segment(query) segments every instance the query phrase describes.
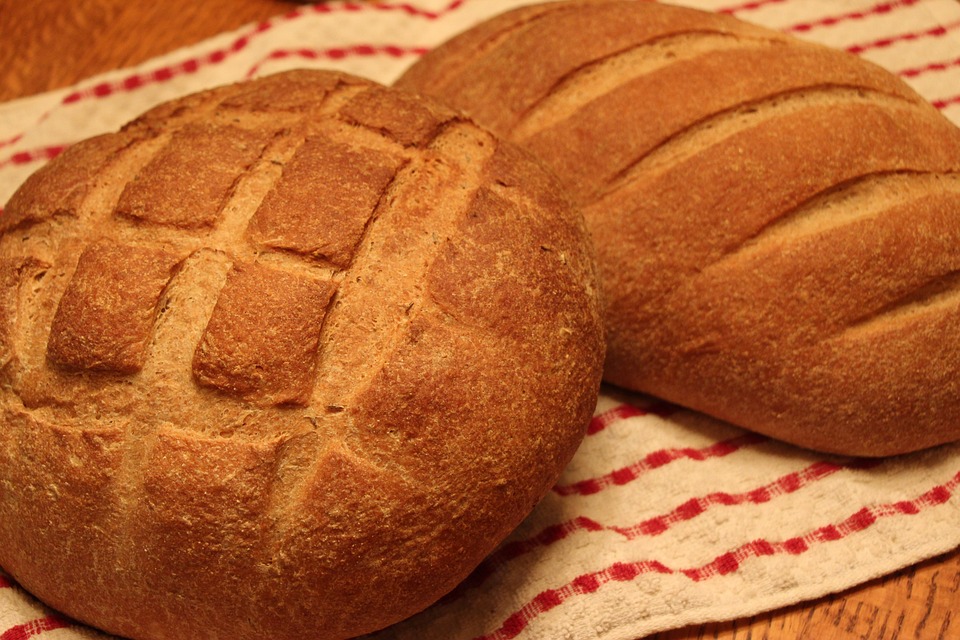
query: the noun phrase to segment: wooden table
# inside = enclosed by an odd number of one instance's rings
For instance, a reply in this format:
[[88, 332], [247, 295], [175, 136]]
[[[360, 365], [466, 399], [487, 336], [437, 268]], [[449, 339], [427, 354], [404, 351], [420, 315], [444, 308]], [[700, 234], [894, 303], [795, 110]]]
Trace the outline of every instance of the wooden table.
[[[66, 3], [58, 0], [0, 0], [0, 102], [65, 86], [101, 72], [138, 63], [181, 46], [189, 45], [215, 34], [292, 10], [297, 4], [282, 0], [167, 0], [158, 3], [123, 0], [86, 0]], [[960, 550], [840, 594], [747, 619], [677, 630], [652, 636], [651, 640], [690, 640], [709, 637], [727, 640], [794, 640], [807, 639], [838, 640], [939, 639], [960, 638], [960, 571]]]

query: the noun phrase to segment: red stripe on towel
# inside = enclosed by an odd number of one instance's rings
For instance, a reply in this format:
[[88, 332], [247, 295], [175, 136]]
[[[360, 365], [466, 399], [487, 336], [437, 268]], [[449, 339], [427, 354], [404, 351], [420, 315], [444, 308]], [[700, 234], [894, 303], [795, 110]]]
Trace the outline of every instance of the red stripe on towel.
[[919, 67], [905, 69], [898, 72], [901, 77], [911, 78], [919, 76], [929, 72], [935, 72], [944, 71], [952, 67], [960, 67], [960, 57], [953, 60], [942, 62], [932, 62]]
[[960, 93], [958, 95], [946, 98], [933, 101], [931, 104], [935, 107], [941, 110], [951, 105], [960, 103]]
[[802, 23], [785, 28], [784, 31], [793, 32], [805, 32], [820, 27], [832, 26], [846, 21], [855, 20], [862, 20], [879, 15], [888, 14], [897, 9], [904, 8], [918, 3], [920, 0], [897, 0], [897, 1], [878, 4], [871, 8], [863, 11], [857, 11], [835, 16], [829, 16], [805, 23]]
[[70, 104], [87, 99], [103, 98], [121, 92], [133, 91], [148, 85], [166, 82], [178, 76], [194, 73], [204, 66], [221, 63], [229, 57], [245, 49], [249, 44], [252, 38], [271, 29], [274, 23], [270, 22], [263, 22], [256, 25], [252, 30], [236, 39], [227, 47], [215, 50], [199, 57], [192, 57], [171, 65], [160, 67], [147, 72], [133, 74], [117, 81], [100, 83], [71, 93], [63, 98], [62, 104]]
[[743, 11], [755, 10], [771, 4], [776, 4], [785, 2], [787, 0], [757, 0], [755, 1], [746, 3], [741, 5], [719, 9], [715, 12], [720, 13], [731, 14]]
[[53, 145], [34, 149], [17, 152], [6, 158], [0, 160], [0, 168], [9, 165], [21, 165], [39, 161], [47, 161], [54, 158], [65, 150], [68, 145]]
[[650, 453], [638, 462], [595, 478], [591, 478], [565, 485], [556, 485], [552, 490], [561, 496], [594, 494], [611, 486], [623, 485], [633, 481], [645, 473], [679, 460], [687, 460], [700, 461], [727, 456], [744, 447], [767, 442], [769, 438], [757, 434], [749, 433], [744, 435], [718, 442], [712, 445], [698, 449], [689, 448], [665, 449]]
[[541, 548], [550, 546], [575, 534], [607, 531], [616, 533], [629, 540], [662, 534], [678, 523], [691, 520], [715, 506], [732, 506], [744, 504], [763, 504], [783, 495], [792, 494], [840, 471], [850, 469], [865, 469], [877, 466], [882, 461], [873, 459], [858, 460], [842, 465], [824, 461], [818, 461], [803, 469], [783, 476], [760, 487], [739, 493], [716, 492], [690, 499], [669, 512], [626, 527], [606, 525], [584, 516], [579, 516], [558, 524], [547, 527], [532, 537], [507, 543], [486, 558], [471, 575], [469, 579], [446, 600], [450, 601], [456, 599], [462, 591], [479, 586], [492, 574], [511, 561]]
[[928, 29], [909, 32], [887, 37], [861, 44], [849, 46], [845, 50], [851, 53], [859, 54], [872, 49], [882, 49], [901, 42], [907, 42], [929, 37], [942, 37], [948, 34], [952, 30], [960, 26], [960, 22], [957, 22], [944, 25], [938, 25]]
[[610, 582], [628, 582], [643, 574], [653, 573], [682, 575], [693, 581], [700, 581], [737, 571], [744, 560], [780, 554], [800, 555], [817, 544], [839, 540], [869, 528], [883, 517], [899, 515], [914, 515], [927, 508], [942, 504], [949, 500], [960, 483], [960, 471], [952, 479], [925, 492], [914, 500], [862, 508], [842, 521], [820, 527], [801, 536], [779, 541], [757, 540], [720, 555], [707, 564], [695, 568], [673, 569], [656, 560], [625, 563], [619, 562], [600, 570], [579, 576], [561, 587], [543, 591], [506, 619], [497, 630], [474, 640], [508, 640], [516, 637], [538, 616], [560, 606], [573, 597], [595, 592]]
[[321, 59], [339, 60], [345, 58], [355, 56], [372, 56], [383, 55], [396, 58], [412, 55], [421, 56], [429, 49], [425, 47], [408, 47], [392, 45], [357, 44], [346, 47], [336, 47], [325, 49], [281, 49], [273, 50], [252, 66], [246, 73], [247, 78], [254, 76], [259, 70], [262, 65], [271, 60], [291, 58], [297, 58], [314, 60]]
[[[24, 133], [21, 132], [8, 139], [4, 140], [0, 140], [0, 148], [14, 144], [23, 138]], [[45, 116], [49, 114], [45, 114], [44, 118]]]
[[676, 405], [658, 401], [644, 407], [627, 404], [620, 405], [596, 415], [591, 420], [587, 429], [587, 435], [593, 435], [602, 431], [610, 426], [626, 419], [648, 415], [656, 415], [662, 417], [666, 417], [680, 410]]
[[71, 626], [72, 622], [56, 614], [51, 614], [41, 618], [19, 625], [9, 628], [0, 636], [0, 640], [26, 640], [34, 637], [44, 632]]
[[395, 4], [387, 3], [368, 4], [348, 2], [340, 5], [317, 4], [310, 8], [317, 13], [330, 13], [337, 10], [354, 11], [370, 10], [385, 11], [402, 11], [412, 16], [425, 18], [429, 20], [435, 20], [458, 9], [465, 4], [465, 0], [454, 0], [445, 8], [435, 12], [426, 10], [410, 4], [404, 3]]
[[788, 474], [758, 488], [739, 493], [714, 492], [700, 497], [691, 498], [668, 513], [644, 521], [631, 527], [610, 527], [628, 539], [634, 539], [642, 535], [652, 536], [662, 534], [676, 524], [693, 519], [715, 506], [732, 506], [746, 504], [763, 504], [777, 497], [794, 493], [840, 471], [847, 469], [861, 469], [875, 467], [879, 462], [875, 460], [865, 460], [845, 465], [841, 465], [824, 461], [817, 462], [799, 471]]

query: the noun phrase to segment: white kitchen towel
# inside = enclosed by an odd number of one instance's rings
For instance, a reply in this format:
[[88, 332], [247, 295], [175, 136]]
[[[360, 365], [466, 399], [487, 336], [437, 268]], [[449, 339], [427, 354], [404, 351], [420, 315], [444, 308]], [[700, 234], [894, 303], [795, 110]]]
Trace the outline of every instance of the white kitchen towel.
[[[458, 589], [423, 613], [371, 637], [375, 639], [460, 640], [632, 640], [660, 630], [749, 615], [839, 591], [960, 546], [960, 444], [878, 461], [838, 458], [798, 449], [650, 398], [604, 389], [586, 440], [557, 485], [515, 533]], [[0, 203], [30, 174], [72, 142], [116, 128], [154, 104], [207, 87], [296, 67], [333, 68], [390, 83], [424, 51], [481, 20], [530, 0], [413, 0], [402, 2], [335, 2], [305, 7], [130, 68], [107, 73], [61, 90], [0, 104]], [[677, 3], [717, 11], [849, 51], [879, 63], [905, 79], [954, 122], [960, 123], [960, 4], [954, 0], [688, 0]], [[0, 640], [107, 638], [42, 606], [0, 573]]]

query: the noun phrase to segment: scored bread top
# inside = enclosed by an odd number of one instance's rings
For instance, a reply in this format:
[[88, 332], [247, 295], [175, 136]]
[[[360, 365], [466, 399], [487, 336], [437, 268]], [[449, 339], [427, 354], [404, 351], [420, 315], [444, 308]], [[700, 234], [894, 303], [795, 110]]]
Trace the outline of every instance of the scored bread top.
[[960, 317], [960, 297], [956, 296], [960, 258], [960, 131], [897, 77], [862, 59], [721, 15], [651, 2], [593, 0], [528, 6], [483, 23], [428, 53], [399, 79], [398, 86], [434, 96], [531, 151], [557, 172], [582, 208], [595, 243], [607, 306], [606, 381], [665, 398], [800, 445], [836, 452], [872, 455], [900, 453], [960, 438], [960, 344], [951, 328]]
[[604, 350], [592, 255], [581, 220], [552, 179], [526, 156], [450, 110], [361, 79], [329, 72], [295, 71], [192, 95], [155, 108], [117, 132], [77, 143], [26, 181], [0, 216], [0, 382], [0, 487], [0, 564], [35, 594], [71, 616], [132, 638], [210, 637], [340, 638], [365, 633], [412, 614], [454, 586], [534, 506], [573, 454], [595, 403]]

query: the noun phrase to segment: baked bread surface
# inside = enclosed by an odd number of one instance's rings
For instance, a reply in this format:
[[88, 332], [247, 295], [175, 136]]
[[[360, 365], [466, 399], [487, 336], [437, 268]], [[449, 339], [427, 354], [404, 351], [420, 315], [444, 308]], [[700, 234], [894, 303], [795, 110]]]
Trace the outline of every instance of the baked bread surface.
[[960, 438], [960, 342], [955, 328], [960, 318], [960, 131], [897, 77], [855, 56], [805, 42], [725, 16], [651, 2], [600, 1], [551, 3], [518, 9], [477, 26], [427, 54], [398, 81], [399, 86], [439, 98], [534, 153], [557, 172], [582, 208], [596, 246], [605, 296], [608, 345], [605, 381], [646, 392], [796, 444], [843, 454], [884, 455], [907, 452]]
[[603, 337], [593, 262], [583, 223], [552, 179], [525, 155], [450, 110], [358, 78], [327, 72], [295, 71], [196, 94], [156, 107], [119, 131], [77, 143], [26, 181], [0, 216], [0, 413], [0, 565], [40, 599], [83, 622], [135, 639], [346, 638], [378, 629], [421, 610], [453, 587], [533, 508], [574, 453], [594, 406], [602, 369]]

